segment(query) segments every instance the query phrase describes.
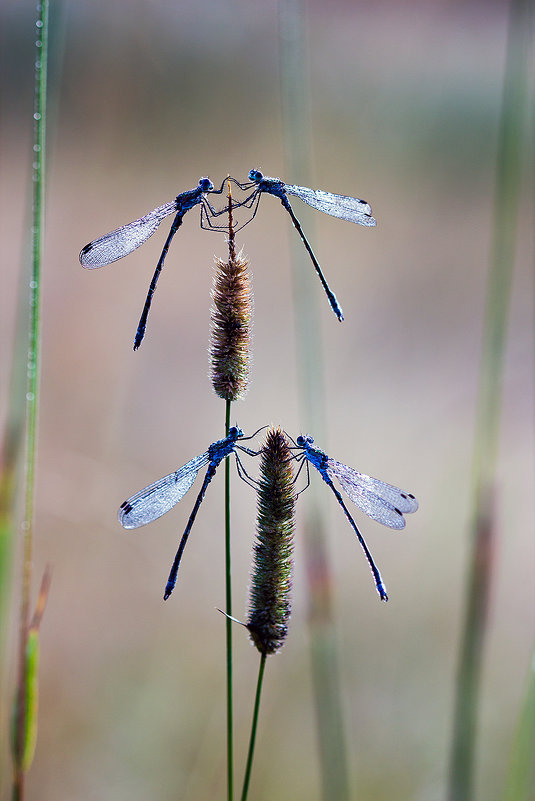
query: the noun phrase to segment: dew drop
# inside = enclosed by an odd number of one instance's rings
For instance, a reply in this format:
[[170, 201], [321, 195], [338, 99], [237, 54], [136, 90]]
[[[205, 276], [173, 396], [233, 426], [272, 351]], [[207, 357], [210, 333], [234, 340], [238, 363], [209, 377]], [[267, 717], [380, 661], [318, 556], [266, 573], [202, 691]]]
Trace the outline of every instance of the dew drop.
[[40, 120], [41, 118], [41, 114], [37, 112], [35, 114], [34, 112], [33, 118], [36, 120]]

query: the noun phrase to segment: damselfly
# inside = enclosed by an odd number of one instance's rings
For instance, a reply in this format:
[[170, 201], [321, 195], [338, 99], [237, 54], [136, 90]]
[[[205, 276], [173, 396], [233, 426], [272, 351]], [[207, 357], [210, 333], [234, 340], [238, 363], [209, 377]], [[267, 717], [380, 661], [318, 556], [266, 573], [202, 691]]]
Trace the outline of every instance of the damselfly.
[[210, 229], [220, 230], [223, 226], [211, 226], [210, 217], [215, 217], [222, 213], [215, 210], [206, 198], [206, 193], [221, 194], [224, 182], [219, 190], [215, 190], [212, 181], [208, 178], [201, 178], [197, 187], [179, 194], [174, 200], [156, 208], [144, 216], [117, 229], [87, 244], [80, 252], [79, 259], [82, 266], [92, 269], [110, 264], [131, 253], [143, 244], [153, 235], [164, 218], [174, 213], [175, 217], [162, 251], [149, 288], [135, 337], [134, 350], [138, 349], [143, 339], [152, 299], [170, 244], [186, 212], [197, 205], [201, 204], [201, 226]]
[[415, 512], [418, 508], [418, 502], [414, 496], [382, 481], [362, 473], [329, 457], [322, 451], [313, 447], [314, 439], [309, 434], [296, 438], [296, 449], [301, 452], [296, 455], [296, 459], [307, 465], [308, 476], [308, 462], [316, 468], [325, 482], [333, 492], [355, 532], [363, 549], [370, 566], [380, 598], [386, 602], [388, 598], [380, 573], [362, 536], [333, 481], [335, 477], [347, 495], [365, 514], [382, 524], [391, 528], [400, 529], [405, 527], [404, 514]]
[[257, 168], [249, 171], [249, 182], [240, 183], [234, 179], [230, 179], [243, 190], [253, 189], [252, 193], [243, 201], [233, 203], [233, 207], [244, 206], [252, 209], [252, 216], [247, 222], [251, 221], [256, 214], [262, 193], [272, 194], [278, 198], [291, 217], [294, 226], [297, 230], [311, 259], [334, 312], [340, 321], [344, 320], [342, 310], [334, 294], [327, 283], [316, 257], [288, 200], [287, 194], [296, 196], [312, 207], [330, 215], [365, 226], [375, 226], [376, 222], [371, 213], [371, 206], [365, 201], [349, 196], [340, 195], [295, 185], [289, 185], [278, 178], [266, 177]]
[[236, 426], [230, 428], [228, 436], [210, 445], [207, 451], [191, 460], [175, 472], [169, 474], [140, 491], [121, 504], [118, 513], [118, 520], [125, 529], [138, 528], [155, 520], [173, 508], [182, 498], [193, 484], [199, 472], [204, 466], [208, 465], [202, 485], [179, 545], [170, 573], [164, 596], [165, 600], [169, 597], [175, 586], [180, 561], [192, 527], [208, 486], [214, 476], [221, 461], [231, 453], [235, 453], [239, 475], [248, 477], [235, 450], [238, 449], [252, 456], [258, 455], [256, 452], [237, 444], [238, 440], [251, 439], [259, 433], [245, 438], [242, 430]]

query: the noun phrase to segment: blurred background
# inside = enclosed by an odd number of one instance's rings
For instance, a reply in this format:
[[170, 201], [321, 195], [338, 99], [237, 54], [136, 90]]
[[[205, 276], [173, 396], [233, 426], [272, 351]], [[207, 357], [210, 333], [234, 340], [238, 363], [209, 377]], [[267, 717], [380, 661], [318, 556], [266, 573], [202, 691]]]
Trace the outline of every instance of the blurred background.
[[[306, 177], [283, 172], [277, 4], [240, 0], [52, 3], [45, 264], [43, 277], [42, 374], [35, 557], [35, 587], [46, 563], [53, 563], [53, 583], [42, 631], [40, 731], [36, 758], [28, 780], [28, 798], [131, 801], [222, 798], [225, 790], [224, 620], [215, 608], [224, 605], [222, 475], [213, 482], [196, 522], [173, 598], [162, 603], [164, 582], [197, 490], [152, 526], [127, 534], [115, 520], [122, 500], [202, 452], [224, 433], [224, 407], [207, 380], [210, 296], [214, 257], [227, 255], [224, 235], [200, 231], [197, 209], [188, 214], [173, 243], [152, 306], [145, 342], [134, 354], [132, 340], [168, 224], [135, 254], [99, 271], [82, 270], [77, 255], [84, 244], [166, 202], [207, 175], [218, 185], [228, 172], [243, 181], [252, 167], [299, 185]], [[321, 487], [335, 587], [335, 615], [351, 776], [355, 798], [430, 800], [445, 798], [471, 507], [470, 485], [484, 306], [491, 238], [497, 138], [507, 33], [507, 2], [317, 2], [307, 3], [313, 187], [368, 199], [379, 225], [367, 230], [315, 213], [311, 235], [320, 262], [345, 311], [345, 323], [337, 324], [310, 264], [326, 364], [327, 441], [316, 443], [335, 458], [415, 493], [421, 509], [398, 534], [356, 514], [389, 589], [389, 605], [379, 603], [361, 550], [327, 486]], [[496, 504], [498, 531], [483, 679], [477, 779], [478, 798], [500, 799], [534, 637], [533, 198], [526, 167], [507, 349]], [[237, 236], [252, 266], [255, 305], [252, 377], [246, 400], [233, 406], [233, 417], [248, 434], [271, 421], [296, 436], [303, 431], [299, 415], [289, 246], [296, 233], [276, 198], [264, 197], [257, 219]], [[2, 18], [1, 220], [4, 270], [0, 305], [1, 423], [5, 421], [21, 267], [26, 258], [31, 172], [34, 4], [3, 0]], [[288, 642], [267, 668], [250, 799], [321, 798], [306, 622], [306, 585], [299, 525], [308, 497], [299, 498], [293, 614]], [[245, 617], [255, 506], [254, 493], [236, 480], [233, 486], [234, 610]], [[245, 758], [258, 659], [243, 630], [235, 629], [237, 781]], [[14, 676], [20, 554], [16, 554], [8, 679]]]

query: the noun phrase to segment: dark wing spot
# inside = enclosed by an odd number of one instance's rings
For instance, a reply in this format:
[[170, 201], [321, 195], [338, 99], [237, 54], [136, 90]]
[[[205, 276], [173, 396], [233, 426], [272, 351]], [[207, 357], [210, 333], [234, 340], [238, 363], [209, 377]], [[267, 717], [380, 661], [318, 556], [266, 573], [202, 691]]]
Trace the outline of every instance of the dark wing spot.
[[404, 493], [402, 492], [400, 493], [402, 498], [406, 499], [409, 497]]
[[81, 254], [85, 254], [91, 251], [93, 247], [92, 244], [93, 243], [90, 243], [88, 244], [82, 248], [81, 253]]
[[402, 515], [402, 513], [398, 508], [394, 507], [394, 511], [398, 513], [401, 517]]
[[124, 511], [125, 514], [129, 514], [132, 509], [132, 506], [126, 501], [122, 503], [120, 508]]

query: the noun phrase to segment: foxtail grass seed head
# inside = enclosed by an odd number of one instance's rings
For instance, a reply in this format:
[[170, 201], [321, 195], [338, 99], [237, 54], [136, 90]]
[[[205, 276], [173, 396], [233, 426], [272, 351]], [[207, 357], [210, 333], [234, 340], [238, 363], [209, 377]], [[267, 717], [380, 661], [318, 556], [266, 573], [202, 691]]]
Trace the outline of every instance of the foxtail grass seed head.
[[250, 605], [247, 626], [254, 644], [262, 654], [272, 654], [281, 648], [287, 634], [287, 626], [291, 611], [291, 586], [293, 563], [293, 541], [295, 496], [291, 453], [285, 437], [280, 429], [269, 429], [262, 452], [258, 493], [257, 537], [253, 552], [253, 571], [250, 594]]
[[213, 292], [213, 306], [211, 312], [211, 377], [214, 390], [218, 396], [227, 401], [233, 401], [242, 398], [247, 391], [250, 353], [250, 336], [252, 313], [252, 296], [248, 271], [248, 261], [244, 259], [241, 252], [236, 255], [231, 248], [227, 262], [217, 258]]

